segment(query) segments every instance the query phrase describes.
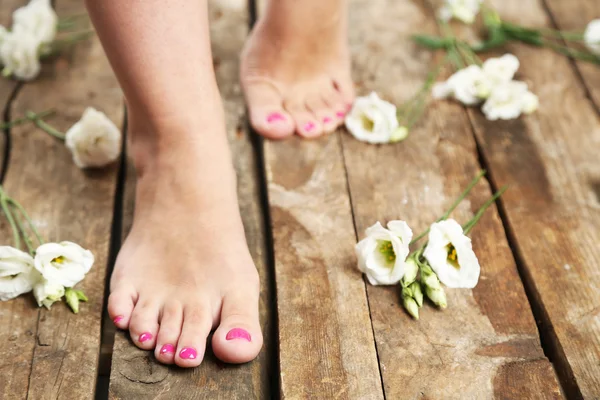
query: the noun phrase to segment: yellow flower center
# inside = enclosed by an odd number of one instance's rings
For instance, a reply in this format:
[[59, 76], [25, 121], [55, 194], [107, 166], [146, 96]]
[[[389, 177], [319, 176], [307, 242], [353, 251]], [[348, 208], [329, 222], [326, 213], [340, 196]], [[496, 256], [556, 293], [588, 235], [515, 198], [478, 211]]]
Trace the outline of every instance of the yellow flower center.
[[372, 132], [374, 128], [374, 123], [371, 119], [366, 116], [362, 115], [361, 118], [363, 126], [364, 129], [370, 132]]
[[385, 241], [381, 240], [383, 241], [379, 241], [378, 250], [380, 254], [382, 254], [384, 260], [388, 265], [392, 265], [395, 263], [396, 257], [392, 244], [390, 241]]
[[63, 264], [64, 260], [65, 262], [65, 258], [64, 256], [60, 256], [51, 260], [51, 263]]
[[458, 258], [456, 248], [451, 244], [446, 245], [447, 251], [447, 260], [450, 265], [457, 269], [460, 269], [460, 266], [458, 262]]

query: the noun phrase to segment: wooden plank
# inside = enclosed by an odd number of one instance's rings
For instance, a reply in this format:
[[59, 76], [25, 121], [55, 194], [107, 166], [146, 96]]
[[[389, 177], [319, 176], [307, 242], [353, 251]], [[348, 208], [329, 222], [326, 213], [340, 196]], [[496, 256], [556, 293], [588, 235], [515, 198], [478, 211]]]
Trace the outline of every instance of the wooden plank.
[[[506, 47], [521, 60], [520, 75], [540, 97], [540, 110], [531, 116], [508, 122], [488, 122], [477, 112], [469, 113], [486, 162], [492, 170], [492, 178], [496, 185], [511, 184], [511, 190], [501, 199], [509, 227], [531, 296], [542, 324], [542, 334], [547, 339], [548, 349], [567, 394], [574, 398], [597, 398], [600, 394], [600, 279], [600, 250], [597, 244], [600, 239], [599, 185], [600, 167], [597, 156], [600, 145], [599, 119], [568, 59], [549, 50], [533, 49], [526, 45], [515, 44]], [[551, 24], [540, 1], [500, 0], [492, 2], [503, 18], [530, 26], [547, 27]]]
[[[214, 62], [217, 79], [225, 107], [227, 130], [238, 180], [238, 193], [241, 211], [249, 247], [261, 278], [260, 315], [265, 344], [257, 359], [250, 363], [237, 366], [225, 365], [216, 359], [209, 348], [205, 360], [198, 368], [190, 369], [164, 366], [156, 362], [152, 354], [134, 347], [125, 332], [118, 332], [115, 339], [110, 387], [110, 399], [144, 399], [148, 398], [163, 399], [265, 399], [271, 396], [271, 386], [270, 377], [274, 347], [271, 333], [272, 327], [273, 310], [270, 276], [266, 246], [264, 221], [261, 206], [260, 178], [257, 159], [245, 123], [246, 119], [244, 104], [238, 81], [239, 60], [238, 55], [248, 31], [248, 10], [246, 6], [241, 9], [224, 9], [215, 2], [210, 5], [211, 32]], [[124, 235], [128, 233], [133, 218], [135, 174], [130, 162], [126, 184], [123, 227]]]
[[[596, 1], [582, 0], [572, 0], [568, 2], [557, 0], [544, 0], [543, 4], [550, 13], [552, 19], [556, 24], [558, 29], [570, 31], [581, 31], [585, 29], [587, 23], [593, 19], [600, 18], [600, 2]], [[591, 63], [576, 61], [577, 67], [595, 104], [596, 111], [600, 111], [600, 70], [599, 66]]]
[[[502, 398], [524, 399], [561, 398], [560, 389], [551, 365], [542, 352], [535, 322], [509, 247], [501, 221], [495, 208], [491, 207], [473, 232], [473, 245], [482, 266], [480, 284], [473, 290], [447, 290], [449, 309], [440, 311], [426, 304], [417, 323], [401, 307], [397, 287], [368, 287], [368, 296], [386, 398], [477, 399]], [[365, 229], [377, 221], [385, 222], [395, 219], [406, 219], [417, 234], [443, 213], [480, 169], [475, 143], [467, 116], [461, 106], [448, 102], [434, 102], [406, 142], [376, 147], [359, 142], [347, 134], [341, 137], [356, 227], [361, 237]], [[388, 1], [386, 5], [368, 0], [351, 0], [351, 42], [355, 80], [364, 94], [374, 90], [397, 105], [408, 99], [422, 85], [428, 71], [436, 65], [429, 52], [417, 47], [408, 38], [414, 33], [436, 33], [436, 25], [430, 9], [420, 1]], [[460, 221], [467, 221], [491, 194], [489, 186], [483, 180], [453, 214]]]
[[[100, 172], [86, 173], [77, 168], [63, 143], [28, 125], [12, 129], [12, 142], [10, 166], [4, 183], [6, 190], [22, 203], [45, 238], [50, 241], [72, 240], [91, 250], [96, 256], [96, 263], [85, 280], [78, 285], [89, 296], [90, 302], [82, 305], [80, 314], [75, 315], [63, 304], [56, 304], [51, 311], [39, 309], [30, 295], [0, 305], [0, 335], [3, 343], [10, 343], [0, 349], [0, 395], [3, 399], [40, 398], [90, 398], [94, 395], [100, 340], [100, 323], [102, 312], [105, 277], [117, 167], [112, 167]], [[94, 39], [77, 46], [73, 52], [45, 65], [40, 78], [22, 87], [11, 108], [11, 115], [20, 115], [29, 110], [40, 110], [55, 107], [59, 113], [50, 121], [60, 130], [65, 130], [78, 120], [87, 105], [104, 110], [112, 120], [118, 123], [122, 120], [121, 94], [98, 40]], [[59, 15], [81, 14], [85, 11], [81, 2], [76, 0], [60, 0], [57, 6]], [[10, 243], [10, 236], [3, 234], [3, 243]]]

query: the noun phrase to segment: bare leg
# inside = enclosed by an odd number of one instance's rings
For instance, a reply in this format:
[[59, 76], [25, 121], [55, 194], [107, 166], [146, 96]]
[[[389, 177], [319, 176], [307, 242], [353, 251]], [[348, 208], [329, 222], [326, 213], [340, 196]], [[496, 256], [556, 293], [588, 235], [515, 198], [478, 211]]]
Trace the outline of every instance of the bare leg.
[[198, 366], [203, 358], [207, 337], [212, 329], [216, 328], [212, 343], [215, 354], [225, 362], [239, 363], [249, 361], [256, 357], [262, 345], [262, 336], [258, 320], [259, 278], [247, 247], [236, 196], [236, 183], [226, 138], [222, 106], [213, 71], [208, 28], [207, 6], [205, 0], [87, 0], [87, 6], [109, 58], [126, 96], [130, 120], [130, 135], [132, 155], [138, 174], [136, 205], [133, 228], [118, 257], [111, 283], [108, 311], [119, 328], [128, 329], [135, 344], [142, 349], [154, 350], [158, 361], [189, 367]]
[[271, 138], [282, 138], [295, 132], [305, 137], [316, 137], [333, 130], [342, 123], [345, 113], [355, 97], [350, 74], [350, 63], [347, 39], [347, 0], [270, 0], [265, 13], [257, 23], [246, 46], [243, 57], [241, 75], [246, 97], [249, 105], [252, 125], [259, 133]]

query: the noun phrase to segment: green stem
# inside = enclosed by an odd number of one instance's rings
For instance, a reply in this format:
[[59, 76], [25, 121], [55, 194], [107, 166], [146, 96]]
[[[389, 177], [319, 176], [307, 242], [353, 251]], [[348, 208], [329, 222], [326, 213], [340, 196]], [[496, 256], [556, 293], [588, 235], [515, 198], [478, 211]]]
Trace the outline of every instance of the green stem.
[[30, 228], [33, 232], [38, 242], [38, 245], [41, 245], [45, 243], [41, 235], [35, 226], [33, 222], [28, 214], [22, 206], [15, 200], [9, 197], [8, 202], [15, 207], [16, 207], [26, 221]]
[[[442, 217], [435, 221], [439, 222], [448, 218], [449, 216], [463, 200], [467, 197], [470, 192], [477, 184], [482, 177], [486, 174], [486, 170], [481, 170], [477, 175], [470, 183], [467, 187], [455, 201]], [[409, 243], [412, 245], [429, 233], [430, 228], [428, 228]]]
[[472, 219], [463, 226], [463, 230], [465, 235], [469, 233], [483, 215], [487, 209], [508, 189], [508, 186], [504, 186], [493, 195], [476, 213]]
[[[25, 116], [27, 117], [23, 117], [15, 119], [6, 123], [0, 124], [0, 130], [5, 130], [17, 125], [22, 124], [26, 122], [30, 122], [32, 118]], [[39, 118], [43, 118], [54, 114], [55, 112], [53, 109], [45, 111], [38, 113], [33, 113], [34, 118], [39, 119]]]
[[591, 62], [596, 64], [600, 64], [600, 57], [588, 52], [583, 51], [571, 48], [567, 46], [552, 42], [553, 41], [544, 40], [543, 45], [550, 48], [559, 53], [571, 58]]
[[[35, 249], [30, 239], [25, 230], [25, 228], [17, 216], [13, 216], [20, 231], [27, 248], [31, 256], [35, 256]], [[11, 202], [11, 199], [9, 199], [8, 202]]]
[[56, 138], [61, 140], [65, 140], [65, 134], [57, 130], [42, 120], [38, 117], [32, 112], [28, 111], [26, 115], [30, 120], [34, 122], [34, 124], [47, 133]]
[[0, 205], [11, 227], [13, 233], [13, 237], [15, 248], [19, 249], [21, 248], [20, 233], [7, 201], [7, 197], [5, 192], [3, 190], [0, 184]]

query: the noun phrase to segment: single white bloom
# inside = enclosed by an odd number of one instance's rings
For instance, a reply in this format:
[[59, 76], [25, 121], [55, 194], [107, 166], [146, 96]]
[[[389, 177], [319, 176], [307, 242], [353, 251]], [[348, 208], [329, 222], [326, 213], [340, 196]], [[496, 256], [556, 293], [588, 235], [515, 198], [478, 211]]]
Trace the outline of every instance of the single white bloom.
[[511, 81], [513, 78], [520, 65], [518, 58], [511, 54], [507, 54], [496, 58], [491, 58], [485, 61], [482, 66], [482, 70], [492, 89], [501, 84]]
[[600, 55], [600, 19], [595, 19], [588, 24], [584, 33], [584, 41], [589, 50], [597, 55]]
[[39, 74], [41, 67], [39, 59], [39, 54], [40, 42], [34, 35], [27, 33], [23, 33], [9, 32], [4, 35], [0, 45], [0, 62], [4, 67], [3, 74], [8, 75], [12, 75], [21, 80], [30, 80], [34, 78]]
[[466, 105], [476, 105], [489, 96], [491, 91], [491, 86], [481, 68], [476, 65], [471, 65], [454, 73], [446, 82], [440, 83], [436, 83], [432, 89], [432, 95], [435, 99], [451, 97]]
[[13, 14], [13, 22], [12, 31], [18, 34], [29, 34], [36, 38], [41, 44], [49, 44], [54, 41], [57, 31], [58, 17], [51, 5], [49, 0], [31, 0], [27, 5], [16, 10]]
[[46, 280], [67, 287], [72, 287], [83, 279], [94, 263], [94, 257], [91, 252], [72, 242], [65, 241], [60, 243], [47, 243], [42, 245], [37, 248], [34, 260], [34, 266]]
[[121, 150], [121, 132], [111, 120], [103, 113], [93, 108], [88, 107], [83, 114], [82, 118], [69, 129], [66, 133], [66, 146], [71, 150], [75, 164], [80, 168], [93, 167], [102, 167], [114, 161], [119, 157]]
[[471, 288], [475, 287], [478, 281], [480, 273], [480, 266], [477, 258], [472, 249], [471, 239], [463, 234], [463, 229], [454, 219], [448, 219], [431, 225], [428, 242], [427, 246], [423, 254], [442, 283], [451, 288]]
[[369, 96], [361, 97], [356, 99], [350, 112], [346, 117], [345, 122], [347, 128], [353, 136], [359, 140], [375, 144], [380, 143], [387, 143], [393, 140], [396, 132], [399, 127], [397, 116], [397, 109], [395, 105], [383, 100], [373, 91]]
[[502, 84], [495, 88], [491, 95], [483, 105], [482, 110], [488, 120], [494, 120], [501, 119], [505, 120], [517, 118], [524, 112], [532, 112], [536, 109], [538, 104], [537, 97], [529, 91], [526, 83], [518, 81], [511, 81], [506, 83]]
[[438, 13], [438, 17], [445, 21], [455, 18], [467, 24], [472, 24], [474, 21], [476, 16], [479, 12], [481, 4], [483, 0], [446, 0]]
[[39, 275], [35, 270], [33, 258], [29, 254], [15, 248], [8, 246], [0, 246], [0, 301], [5, 301], [16, 297], [24, 293], [31, 291], [36, 280]]
[[359, 270], [366, 274], [368, 281], [373, 285], [392, 285], [398, 283], [404, 275], [406, 259], [409, 253], [409, 245], [412, 238], [412, 231], [405, 221], [391, 221], [387, 225], [388, 229], [385, 228], [378, 222], [366, 230], [366, 237], [356, 245], [356, 252], [358, 259], [358, 266]]
[[0, 43], [2, 42], [4, 38], [8, 33], [7, 29], [4, 26], [0, 25]]
[[42, 279], [37, 283], [36, 283], [33, 289], [34, 296], [36, 300], [39, 307], [44, 306], [49, 309], [53, 303], [60, 300], [64, 296], [65, 292], [65, 288], [60, 284], [46, 280], [47, 279]]

